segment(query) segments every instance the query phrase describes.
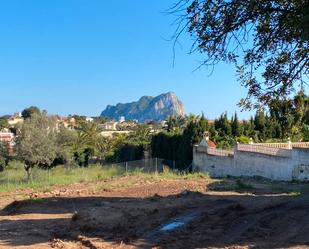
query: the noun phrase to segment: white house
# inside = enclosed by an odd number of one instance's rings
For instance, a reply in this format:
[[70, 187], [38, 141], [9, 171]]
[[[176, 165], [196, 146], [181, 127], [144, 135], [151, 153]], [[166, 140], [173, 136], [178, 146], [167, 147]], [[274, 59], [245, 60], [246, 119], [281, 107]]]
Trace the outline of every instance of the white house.
[[104, 130], [109, 131], [115, 131], [117, 130], [117, 126], [118, 122], [110, 121], [108, 122], [107, 122], [103, 124], [99, 124], [98, 127]]

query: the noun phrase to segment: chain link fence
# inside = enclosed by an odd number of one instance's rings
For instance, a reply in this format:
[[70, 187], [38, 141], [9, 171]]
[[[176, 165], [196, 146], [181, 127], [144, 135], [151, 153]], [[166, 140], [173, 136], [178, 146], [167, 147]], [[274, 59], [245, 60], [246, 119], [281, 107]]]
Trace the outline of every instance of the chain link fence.
[[124, 172], [128, 173], [130, 172], [139, 171], [145, 173], [161, 173], [167, 171], [183, 171], [190, 172], [192, 169], [192, 161], [182, 161], [172, 160], [157, 158], [149, 158], [151, 159], [147, 159], [132, 161], [125, 162], [113, 164], [103, 164], [103, 167], [108, 167], [112, 166], [121, 168]]
[[192, 165], [190, 161], [186, 162], [182, 161], [176, 161], [157, 158], [150, 158], [141, 160], [107, 164], [97, 164], [86, 167], [72, 166], [59, 166], [49, 169], [42, 169], [35, 166], [32, 170], [31, 177], [29, 178], [21, 162], [13, 161], [0, 173], [0, 192], [4, 191], [26, 187], [35, 188], [40, 188], [46, 186], [66, 184], [78, 182], [94, 181], [108, 179], [108, 178], [120, 176], [137, 172], [153, 174], [154, 173], [159, 173], [175, 171], [179, 171], [190, 172], [192, 169]]

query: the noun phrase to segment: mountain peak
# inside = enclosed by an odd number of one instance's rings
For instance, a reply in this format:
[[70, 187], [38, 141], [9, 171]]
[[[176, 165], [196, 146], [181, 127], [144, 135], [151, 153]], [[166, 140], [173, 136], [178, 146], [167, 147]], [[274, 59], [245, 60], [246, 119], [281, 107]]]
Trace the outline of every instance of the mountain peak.
[[144, 122], [148, 120], [160, 121], [165, 120], [172, 115], [184, 115], [184, 107], [182, 103], [174, 92], [167, 92], [155, 97], [148, 96], [144, 96], [140, 98], [137, 102], [133, 102], [124, 104], [118, 104], [115, 106], [108, 105], [101, 115], [105, 117], [118, 120], [120, 117], [124, 116], [128, 120], [136, 119], [140, 122]]

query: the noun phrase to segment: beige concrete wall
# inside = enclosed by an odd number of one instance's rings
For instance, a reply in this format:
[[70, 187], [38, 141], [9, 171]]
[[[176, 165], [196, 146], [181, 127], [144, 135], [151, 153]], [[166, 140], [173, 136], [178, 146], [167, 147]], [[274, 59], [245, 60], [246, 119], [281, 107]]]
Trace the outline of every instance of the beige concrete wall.
[[208, 155], [206, 151], [204, 152], [200, 150], [195, 147], [194, 149], [193, 158], [193, 164], [196, 170], [201, 171], [207, 171], [211, 176], [220, 177], [224, 176], [225, 175], [234, 175], [234, 160], [233, 156], [222, 156]]
[[235, 154], [235, 168], [238, 175], [251, 176], [260, 176], [271, 179], [276, 180], [288, 180], [286, 181], [292, 180], [292, 176], [293, 166], [291, 162], [292, 158], [286, 157], [282, 157], [264, 154], [251, 152], [237, 151]]
[[194, 169], [207, 172], [212, 176], [216, 177], [235, 176], [260, 176], [271, 179], [289, 181], [294, 180], [309, 181], [309, 150], [296, 148], [292, 150], [292, 153], [287, 157], [276, 156], [253, 152], [234, 150], [234, 156], [223, 156], [211, 155], [207, 153], [207, 150], [202, 150], [195, 147], [193, 153], [193, 163]]
[[293, 179], [298, 180], [305, 181], [309, 181], [309, 151], [308, 149], [300, 148], [293, 148], [293, 162], [294, 166], [293, 171]]

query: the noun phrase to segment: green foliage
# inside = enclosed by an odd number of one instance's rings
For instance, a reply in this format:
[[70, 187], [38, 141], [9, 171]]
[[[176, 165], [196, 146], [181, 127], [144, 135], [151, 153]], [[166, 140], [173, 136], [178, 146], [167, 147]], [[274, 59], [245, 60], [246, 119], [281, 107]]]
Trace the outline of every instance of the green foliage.
[[72, 164], [73, 155], [75, 151], [75, 146], [77, 145], [78, 141], [78, 133], [74, 130], [70, 130], [64, 127], [65, 126], [60, 126], [57, 133], [56, 134], [56, 143], [57, 147], [56, 152], [56, 157], [53, 163], [53, 165], [63, 164], [68, 165]]
[[214, 123], [216, 131], [218, 132], [219, 136], [223, 137], [227, 136], [231, 136], [232, 134], [232, 129], [231, 124], [227, 116], [227, 114], [226, 112], [222, 114], [221, 115], [218, 120], [217, 118]]
[[25, 162], [26, 170], [30, 173], [31, 168], [35, 165], [38, 165], [46, 167], [50, 167], [52, 163], [56, 157], [57, 153], [56, 134], [56, 123], [54, 117], [49, 116], [45, 113], [38, 114], [33, 113], [30, 118], [27, 118], [18, 131], [18, 135], [16, 141], [16, 149], [19, 159]]
[[79, 148], [88, 148], [92, 150], [94, 155], [100, 155], [102, 152], [106, 150], [107, 143], [104, 137], [102, 137], [100, 133], [103, 131], [94, 123], [90, 122], [83, 122], [78, 128], [78, 134]]
[[233, 136], [237, 136], [236, 137], [241, 135], [243, 131], [241, 129], [241, 125], [238, 119], [237, 113], [235, 111], [235, 113], [231, 120], [231, 131]]
[[[263, 110], [257, 110], [254, 116], [248, 121], [236, 122], [237, 116], [234, 115], [230, 122], [226, 115], [227, 114], [222, 114], [219, 119], [215, 120], [215, 125], [211, 132], [211, 138], [216, 142], [218, 147], [228, 147], [228, 145], [232, 146], [233, 142], [229, 133], [229, 126], [231, 126], [232, 133], [232, 137], [237, 137], [245, 136], [249, 138], [253, 138], [254, 142], [261, 142], [274, 141], [281, 142], [290, 137], [292, 141], [307, 141], [309, 137], [307, 135], [307, 121], [307, 117], [309, 117], [309, 99], [302, 89], [301, 91], [296, 94], [294, 98], [288, 99], [274, 99], [269, 103], [267, 112]], [[238, 136], [234, 135], [239, 134]]]
[[127, 138], [128, 141], [138, 144], [141, 144], [145, 146], [145, 149], [149, 148], [148, 147], [151, 136], [149, 127], [145, 124], [139, 124], [141, 125], [137, 125], [134, 129], [133, 132], [130, 133]]
[[222, 114], [221, 114], [219, 118], [215, 120], [213, 129], [210, 135], [210, 137], [216, 144], [218, 148], [226, 149], [230, 148], [234, 145], [235, 141], [235, 134], [239, 134], [240, 135], [241, 130], [241, 126], [237, 116], [236, 113], [230, 122], [227, 116], [226, 112]]
[[250, 140], [250, 138], [243, 135], [237, 138], [237, 142], [241, 143], [242, 144], [249, 144]]
[[309, 15], [308, 0], [263, 0], [257, 1], [239, 0], [235, 1], [225, 0], [200, 1], [195, 0], [179, 0], [173, 10], [179, 13], [177, 22], [179, 25], [175, 35], [176, 43], [181, 33], [187, 30], [193, 38], [191, 51], [198, 51], [204, 54], [206, 58], [202, 65], [216, 65], [221, 61], [235, 63], [241, 84], [248, 88], [248, 96], [241, 101], [241, 105], [246, 108], [257, 107], [263, 105], [273, 99], [284, 96], [288, 96], [294, 87], [307, 80], [309, 61], [308, 45], [309, 35], [309, 27], [308, 23]]
[[16, 161], [11, 161], [5, 171], [0, 172], [0, 192], [26, 188], [37, 189], [47, 188], [54, 185], [61, 185], [73, 183], [99, 181], [113, 177], [124, 175], [124, 170], [116, 166], [104, 167], [100, 165], [91, 165], [87, 168], [79, 167], [73, 167], [59, 166], [48, 170], [37, 167], [32, 168], [32, 174], [31, 181], [29, 181], [25, 172], [23, 168], [23, 163]]
[[217, 148], [224, 149], [230, 149], [234, 146], [235, 142], [235, 138], [231, 136], [226, 136], [222, 137], [218, 136], [220, 137], [215, 137], [214, 140], [216, 144]]
[[142, 159], [144, 156], [144, 149], [143, 144], [133, 143], [124, 143], [126, 144], [122, 144], [115, 152], [113, 156], [113, 161], [116, 162], [121, 162], [138, 160]]
[[109, 152], [106, 158], [107, 161], [112, 162], [121, 162], [135, 160], [139, 160], [144, 158], [144, 153], [149, 150], [151, 138], [150, 130], [148, 125], [142, 124], [135, 127], [131, 133], [125, 136], [118, 136], [110, 141]]
[[255, 130], [254, 119], [251, 117], [249, 121], [244, 121], [243, 124], [243, 135], [247, 136], [252, 137], [255, 135]]
[[[112, 179], [111, 178], [124, 176], [126, 173], [122, 168], [115, 165], [104, 166], [98, 165], [90, 165], [86, 168], [82, 167], [73, 167], [59, 166], [48, 170], [37, 167], [33, 167], [33, 175], [31, 181], [28, 181], [27, 177], [23, 168], [23, 162], [11, 161], [6, 170], [0, 173], [0, 192], [9, 191], [13, 191], [17, 189], [34, 189], [42, 191], [51, 191], [51, 186], [59, 186], [73, 183], [84, 182], [96, 182], [98, 186], [98, 189], [110, 189], [122, 186], [128, 186], [134, 184], [142, 179], [154, 182], [164, 180], [169, 180], [186, 179], [191, 180], [204, 178], [206, 181], [209, 177], [207, 173], [186, 173], [177, 171], [173, 172], [151, 173], [147, 173], [140, 171], [131, 171], [129, 175], [134, 176], [138, 176], [138, 178], [128, 178], [124, 179], [123, 178], [119, 186], [119, 181], [114, 182], [106, 182], [102, 180]], [[39, 198], [36, 202], [40, 202]]]
[[290, 132], [294, 122], [294, 114], [293, 116], [294, 110], [294, 104], [292, 100], [288, 100], [282, 99], [284, 100], [277, 99], [273, 99], [275, 100], [272, 100], [269, 106], [270, 108], [270, 116], [276, 120], [279, 124], [281, 128], [281, 138], [283, 138], [291, 135], [291, 133]]
[[151, 146], [152, 156], [154, 157], [167, 159], [172, 160], [181, 160], [184, 155], [179, 153], [181, 149], [182, 143], [183, 145], [182, 138], [182, 133], [167, 132], [165, 131], [155, 135], [152, 137]]
[[75, 121], [76, 125], [75, 129], [77, 126], [77, 128], [80, 127], [87, 122], [86, 119], [87, 117], [85, 116], [77, 115], [73, 114], [75, 115], [71, 115], [67, 116], [71, 119], [72, 117]]
[[237, 179], [236, 182], [236, 189], [239, 190], [247, 190], [254, 189], [254, 188], [251, 184], [247, 183], [246, 183], [240, 179]]
[[97, 124], [103, 124], [107, 122], [109, 120], [107, 118], [101, 117], [93, 117], [93, 122]]
[[182, 132], [178, 129], [170, 132], [166, 131], [157, 134], [152, 137], [151, 146], [152, 156], [166, 159], [171, 160], [183, 161], [184, 162], [192, 160], [192, 156], [193, 146], [201, 141], [204, 133], [209, 127], [208, 122], [203, 115], [200, 117], [192, 115], [186, 117], [186, 125]]
[[264, 141], [266, 138], [266, 116], [264, 111], [260, 110], [258, 110], [255, 115], [254, 120], [254, 125], [256, 132], [257, 130], [257, 135], [259, 139], [259, 141]]
[[86, 147], [88, 148], [82, 148], [74, 152], [74, 159], [76, 164], [80, 166], [88, 166], [89, 164], [89, 159], [95, 155], [94, 149], [92, 148]]
[[39, 108], [35, 106], [30, 106], [32, 107], [29, 107], [23, 110], [22, 113], [22, 117], [25, 119], [31, 118], [33, 116], [31, 115], [37, 114], [37, 115], [41, 113], [40, 109]]
[[309, 140], [309, 125], [305, 124], [302, 129], [303, 139], [303, 141], [308, 142]]
[[210, 139], [215, 142], [217, 148], [230, 149], [238, 142], [248, 144], [251, 138], [256, 142], [270, 142], [268, 141], [280, 142], [285, 141], [289, 137], [294, 141], [309, 141], [309, 131], [308, 124], [309, 118], [309, 99], [302, 90], [292, 99], [275, 99], [271, 101], [268, 107], [268, 112], [261, 109], [256, 111], [255, 115], [246, 121], [239, 121], [238, 117], [236, 113], [229, 119], [226, 113], [221, 114], [219, 118], [214, 120], [214, 124], [209, 124], [204, 117], [196, 117], [192, 115], [185, 117], [180, 126], [175, 116], [168, 119], [167, 131], [154, 135], [151, 142], [151, 150], [153, 156], [172, 160], [192, 160], [192, 151], [193, 145], [199, 143], [205, 131], [209, 131]]
[[[78, 121], [76, 130], [71, 130], [56, 124], [56, 117], [48, 116], [46, 112], [39, 112], [33, 107], [25, 109], [29, 114], [24, 123], [16, 127], [17, 134], [16, 147], [14, 151], [17, 159], [22, 160], [29, 175], [31, 174], [31, 169], [36, 165], [40, 167], [49, 168], [62, 164], [68, 166], [76, 164], [82, 166], [88, 166], [89, 162], [119, 162], [144, 159], [151, 152], [152, 156], [172, 161], [184, 162], [183, 165], [188, 166], [192, 158], [193, 145], [200, 143], [205, 131], [209, 132], [210, 139], [216, 144], [217, 148], [230, 149], [237, 143], [249, 143], [251, 137], [254, 142], [279, 142], [286, 141], [289, 136], [292, 141], [309, 141], [309, 99], [302, 89], [293, 99], [273, 99], [265, 110], [258, 110], [250, 120], [239, 121], [236, 112], [230, 120], [225, 112], [211, 124], [203, 115], [199, 116], [191, 115], [183, 117], [169, 117], [167, 124], [167, 128], [158, 133], [152, 133], [156, 123], [152, 122], [145, 124], [131, 126], [131, 133], [114, 135], [110, 138], [103, 137], [97, 124], [106, 119], [98, 119], [94, 122], [87, 122], [83, 116], [74, 116]], [[8, 150], [1, 144], [0, 149], [0, 169], [4, 168], [13, 156], [8, 154]], [[182, 168], [181, 163], [177, 163], [177, 167]]]
[[5, 117], [0, 117], [0, 131], [4, 129], [5, 128], [9, 128], [8, 119]]
[[167, 126], [166, 128], [168, 132], [172, 132], [172, 131], [176, 132], [179, 131], [184, 128], [186, 123], [186, 119], [184, 117], [180, 116], [170, 116], [167, 121]]
[[0, 171], [2, 171], [7, 165], [9, 161], [10, 157], [9, 153], [9, 149], [8, 144], [0, 141]]

